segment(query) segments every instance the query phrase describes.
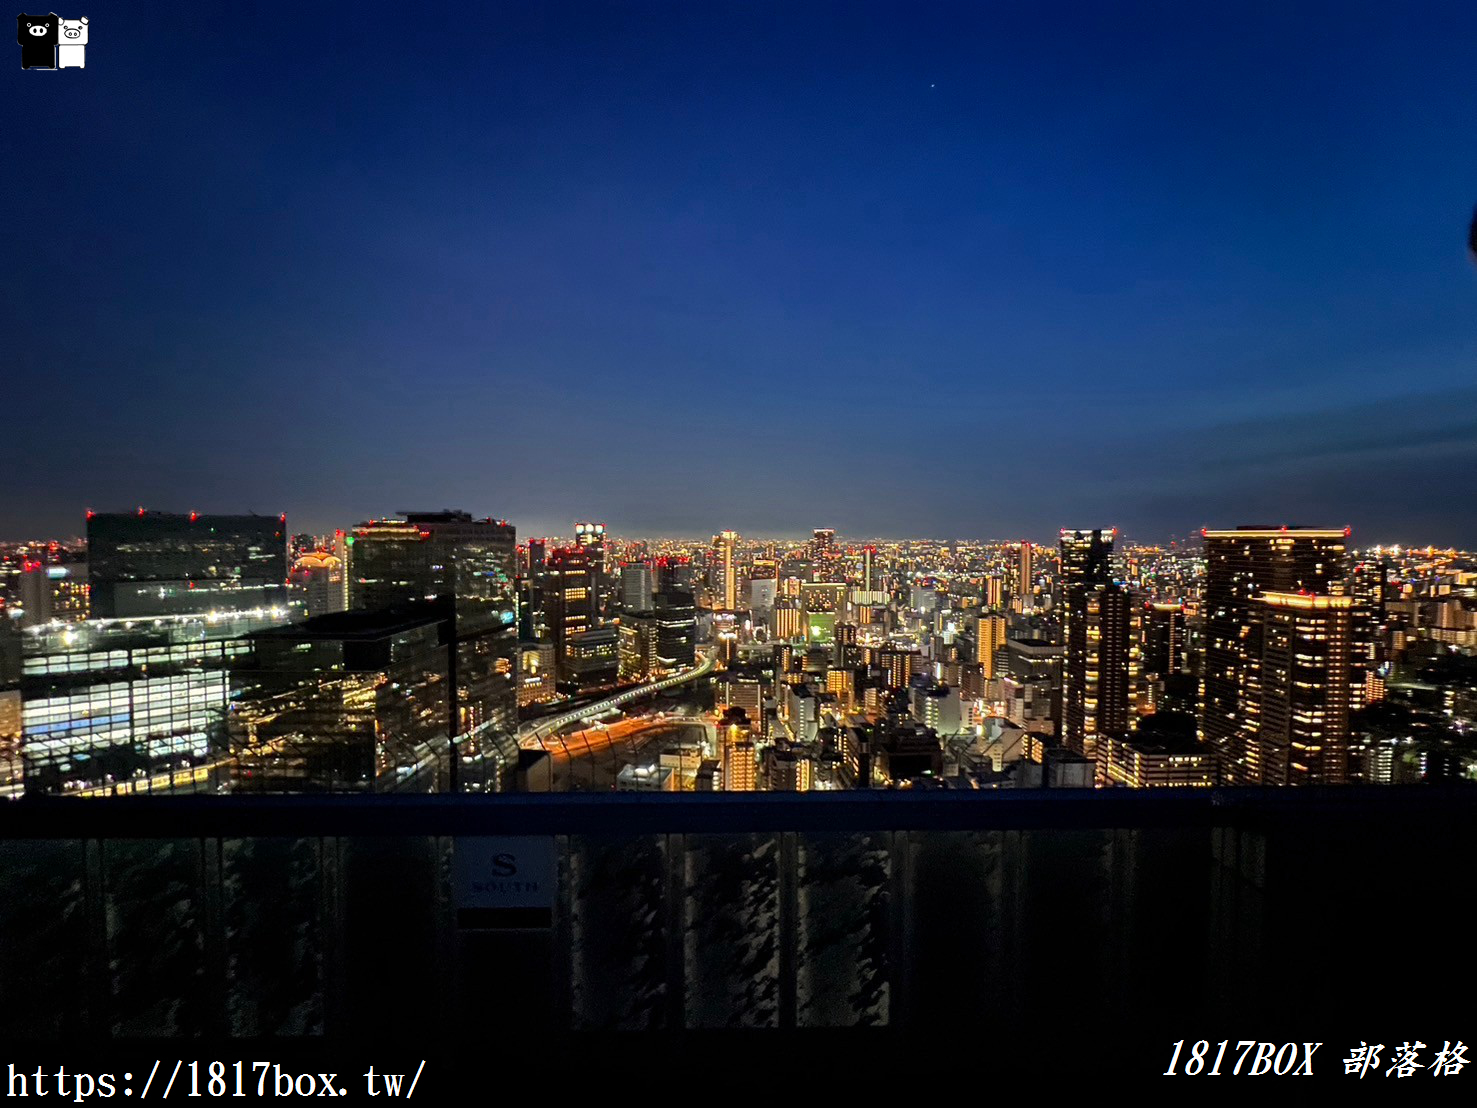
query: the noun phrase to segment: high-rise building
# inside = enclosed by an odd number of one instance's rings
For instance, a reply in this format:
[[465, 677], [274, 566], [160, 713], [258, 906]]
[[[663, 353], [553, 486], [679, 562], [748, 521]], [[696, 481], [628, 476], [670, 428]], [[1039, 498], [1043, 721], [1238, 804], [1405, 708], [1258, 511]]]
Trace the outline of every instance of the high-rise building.
[[875, 563], [877, 551], [875, 546], [867, 545], [862, 548], [861, 588], [864, 592], [871, 593], [877, 589]]
[[673, 590], [656, 594], [657, 650], [659, 664], [665, 669], [672, 670], [689, 668], [695, 664], [697, 627], [695, 600], [691, 593]]
[[658, 652], [658, 620], [653, 612], [639, 612], [623, 615], [619, 630], [619, 679], [624, 682], [643, 682], [653, 679], [663, 671]]
[[624, 565], [621, 571], [621, 601], [623, 609], [628, 612], [649, 612], [654, 606], [653, 578], [650, 565], [642, 560]]
[[757, 784], [757, 747], [752, 741], [740, 741], [724, 747], [722, 766], [725, 791], [755, 791]]
[[601, 523], [585, 522], [576, 522], [575, 527], [575, 546], [587, 552], [598, 573], [603, 573], [605, 568], [606, 544], [605, 525]]
[[835, 552], [835, 530], [828, 528], [817, 528], [813, 532], [810, 550], [810, 557], [816, 568]]
[[114, 619], [47, 625], [22, 632], [20, 684], [25, 791], [48, 793], [128, 793], [179, 790], [215, 790], [227, 761], [226, 723], [231, 704], [231, 672], [250, 652], [249, 634], [282, 622], [268, 612], [249, 612], [152, 617], [141, 621]]
[[791, 597], [780, 597], [774, 600], [771, 613], [771, 631], [774, 638], [787, 641], [802, 637], [805, 632], [804, 613], [798, 599]]
[[1109, 570], [1115, 530], [1062, 530], [1060, 544], [1065, 660], [1063, 675], [1063, 740], [1068, 749], [1087, 758], [1095, 758], [1100, 735], [1125, 733], [1129, 727], [1129, 611], [1131, 600], [1128, 591], [1113, 582]]
[[1154, 603], [1149, 605], [1143, 623], [1143, 667], [1146, 674], [1161, 678], [1183, 672], [1185, 657], [1185, 612], [1182, 603]]
[[1246, 782], [1265, 785], [1340, 784], [1347, 782], [1351, 706], [1354, 597], [1303, 593], [1263, 592], [1252, 607], [1252, 639], [1260, 648], [1258, 680], [1252, 685], [1253, 700], [1245, 705], [1241, 773]]
[[[452, 760], [454, 789], [501, 788], [501, 783], [477, 778], [478, 767], [501, 772], [497, 758], [483, 764], [482, 754], [496, 755], [504, 735], [516, 732], [518, 681], [516, 538], [514, 526], [502, 520], [473, 518], [467, 512], [449, 511], [402, 513], [403, 519], [370, 521], [354, 528], [348, 538], [351, 609], [360, 610], [396, 609], [418, 600], [437, 599], [451, 606], [455, 664], [451, 668], [453, 714], [448, 727], [462, 755]], [[462, 778], [463, 765], [473, 770], [473, 776]]]
[[997, 653], [1005, 647], [1007, 636], [1007, 621], [1005, 616], [995, 612], [991, 612], [977, 618], [976, 660], [983, 668], [983, 675], [987, 679], [996, 677]]
[[613, 584], [611, 577], [613, 570], [610, 547], [607, 542], [605, 524], [583, 521], [575, 524], [575, 546], [588, 554], [594, 575], [596, 612], [598, 616], [608, 610]]
[[285, 516], [176, 514], [140, 509], [132, 513], [89, 513], [87, 520], [89, 593], [91, 616], [106, 619], [280, 609], [285, 618], [287, 606], [287, 561]]
[[571, 678], [569, 645], [572, 638], [596, 627], [598, 623], [598, 571], [587, 547], [558, 547], [549, 551], [545, 564], [541, 604], [555, 650], [555, 667], [560, 683]]
[[[399, 609], [335, 612], [250, 635], [251, 653], [232, 670], [228, 728], [234, 760], [231, 789], [244, 792], [442, 792], [449, 786], [450, 750], [447, 733], [449, 677], [444, 625], [449, 609], [439, 602], [422, 602]], [[517, 761], [517, 744], [510, 732], [502, 737], [504, 758], [512, 767]]]
[[690, 558], [685, 556], [664, 556], [656, 559], [654, 563], [655, 576], [654, 587], [656, 593], [673, 592], [693, 592], [696, 584], [696, 568]]
[[985, 608], [992, 610], [1001, 610], [1004, 606], [1004, 582], [1002, 576], [998, 574], [992, 574], [986, 577], [983, 598]]
[[1032, 595], [1034, 584], [1034, 564], [1033, 559], [1034, 551], [1033, 544], [1028, 541], [1023, 541], [1019, 548], [1016, 569], [1016, 595], [1024, 601], [1024, 607], [1030, 607], [1029, 599]]
[[344, 610], [344, 586], [345, 576], [341, 561], [330, 552], [314, 550], [300, 555], [295, 562], [289, 577], [289, 584], [296, 595], [292, 598], [295, 606], [300, 603], [305, 616], [312, 617]]
[[1201, 703], [1201, 737], [1216, 751], [1223, 784], [1257, 784], [1261, 778], [1260, 768], [1254, 765], [1257, 722], [1248, 709], [1259, 702], [1263, 648], [1260, 638], [1263, 622], [1256, 614], [1257, 599], [1266, 593], [1306, 593], [1314, 595], [1343, 595], [1346, 591], [1348, 530], [1253, 526], [1227, 530], [1204, 530], [1206, 568], [1203, 595], [1204, 640]]
[[735, 548], [738, 536], [735, 531], [727, 530], [714, 537], [714, 547], [717, 554], [717, 569], [720, 585], [718, 593], [722, 611], [732, 612], [737, 610], [738, 598], [735, 559]]
[[566, 667], [561, 679], [562, 691], [575, 694], [613, 686], [618, 682], [619, 668], [619, 627], [611, 625], [572, 634], [566, 643]]

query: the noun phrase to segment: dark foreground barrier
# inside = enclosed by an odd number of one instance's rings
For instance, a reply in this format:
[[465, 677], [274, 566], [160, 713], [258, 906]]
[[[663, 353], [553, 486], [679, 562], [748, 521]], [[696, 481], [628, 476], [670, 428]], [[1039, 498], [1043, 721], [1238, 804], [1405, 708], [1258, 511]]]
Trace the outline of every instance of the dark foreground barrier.
[[1348, 1049], [1338, 1036], [1470, 1036], [1477, 965], [1467, 950], [1477, 796], [1461, 789], [953, 792], [833, 794], [180, 798], [20, 801], [0, 806], [0, 1041], [65, 1043], [169, 1040], [467, 1044], [516, 1042], [530, 1055], [598, 1042], [620, 1054], [653, 1042], [765, 1051], [796, 1042], [863, 1064], [903, 1063], [920, 1048], [966, 1066], [988, 1057], [1008, 1066], [1107, 1065], [1121, 1048], [1169, 1063], [1172, 1040], [1331, 1040], [1319, 1062], [1330, 1068]]

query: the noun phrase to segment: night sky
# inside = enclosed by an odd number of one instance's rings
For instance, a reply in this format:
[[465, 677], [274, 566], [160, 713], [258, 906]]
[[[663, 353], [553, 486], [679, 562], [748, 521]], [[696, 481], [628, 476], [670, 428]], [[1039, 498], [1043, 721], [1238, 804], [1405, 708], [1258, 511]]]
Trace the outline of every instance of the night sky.
[[824, 525], [851, 536], [1051, 537], [1059, 526], [1118, 526], [1143, 539], [1243, 521], [1354, 525], [1356, 541], [1477, 542], [1477, 271], [1464, 248], [1477, 188], [1477, 7], [1472, 4], [1049, 4], [571, 3], [449, 6], [114, 3], [59, 11], [91, 18], [86, 70], [22, 72], [18, 44], [4, 68], [0, 150], [11, 222], [0, 244], [6, 475], [0, 486], [0, 539], [78, 533], [84, 508], [288, 512], [292, 530], [320, 530], [406, 509], [455, 507], [512, 519], [522, 534], [567, 533], [574, 518], [602, 519], [618, 534], [797, 534]]

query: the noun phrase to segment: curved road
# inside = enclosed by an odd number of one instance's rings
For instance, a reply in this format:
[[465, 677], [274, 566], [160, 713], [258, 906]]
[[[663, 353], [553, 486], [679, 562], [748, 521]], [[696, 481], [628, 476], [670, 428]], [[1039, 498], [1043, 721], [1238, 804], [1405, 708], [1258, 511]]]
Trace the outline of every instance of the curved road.
[[526, 749], [541, 749], [544, 737], [572, 723], [598, 716], [627, 702], [700, 678], [712, 672], [716, 664], [716, 656], [702, 658], [697, 666], [657, 681], [624, 690], [609, 697], [553, 717], [523, 725], [519, 730], [519, 744]]

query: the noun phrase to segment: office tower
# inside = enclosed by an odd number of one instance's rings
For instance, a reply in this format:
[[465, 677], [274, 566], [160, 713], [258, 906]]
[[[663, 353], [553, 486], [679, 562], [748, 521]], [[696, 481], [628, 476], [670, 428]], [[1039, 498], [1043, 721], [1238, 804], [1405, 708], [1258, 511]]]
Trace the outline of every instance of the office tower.
[[673, 591], [655, 594], [655, 612], [657, 623], [657, 651], [659, 664], [666, 669], [673, 670], [689, 668], [695, 664], [697, 627], [695, 600], [691, 592]]
[[334, 610], [342, 611], [350, 609], [350, 533], [342, 529], [336, 529], [330, 547], [333, 557], [337, 559], [340, 567], [340, 577]]
[[737, 610], [737, 582], [735, 560], [735, 547], [738, 535], [733, 531], [722, 531], [714, 538], [713, 543], [717, 556], [716, 570], [719, 576], [719, 586], [717, 593], [723, 611], [733, 612]]
[[835, 550], [835, 529], [819, 528], [813, 531], [813, 536], [810, 547], [810, 556], [815, 568], [819, 567], [822, 562], [833, 554]]
[[651, 568], [644, 560], [624, 565], [621, 571], [621, 600], [623, 609], [627, 612], [649, 612], [654, 606], [654, 592]]
[[1251, 607], [1252, 636], [1261, 651], [1252, 701], [1245, 706], [1241, 774], [1248, 782], [1265, 785], [1338, 784], [1346, 783], [1352, 694], [1351, 678], [1355, 600], [1350, 596], [1264, 591]]
[[877, 551], [874, 545], [866, 545], [862, 551], [862, 558], [861, 587], [864, 592], [871, 593], [877, 589], [875, 560]]
[[1253, 765], [1256, 721], [1246, 709], [1259, 700], [1262, 647], [1259, 637], [1262, 621], [1254, 617], [1257, 598], [1266, 592], [1344, 595], [1348, 534], [1347, 529], [1241, 527], [1234, 530], [1204, 530], [1206, 569], [1202, 603], [1204, 642], [1201, 705], [1201, 738], [1215, 748], [1224, 785], [1256, 784], [1261, 771]]
[[556, 695], [553, 650], [552, 643], [524, 641], [519, 644], [520, 653], [518, 695], [519, 708], [553, 699]]
[[1159, 678], [1183, 672], [1185, 656], [1185, 612], [1182, 603], [1154, 603], [1149, 605], [1143, 623], [1143, 667], [1146, 675]]
[[1131, 601], [1128, 592], [1111, 580], [1109, 568], [1115, 530], [1062, 530], [1060, 539], [1061, 581], [1065, 659], [1063, 674], [1063, 740], [1068, 749], [1088, 759], [1095, 758], [1100, 734], [1126, 734], [1129, 724], [1129, 610]]
[[582, 521], [575, 524], [575, 546], [587, 552], [593, 569], [595, 585], [595, 604], [597, 617], [609, 610], [613, 585], [611, 578], [613, 567], [604, 524]]
[[[449, 660], [443, 632], [449, 609], [441, 602], [420, 602], [403, 608], [329, 613], [249, 636], [251, 651], [232, 671], [228, 731], [234, 760], [231, 789], [237, 792], [444, 792], [449, 784], [451, 748], [447, 737]], [[506, 755], [516, 761], [516, 744], [509, 734]]]
[[231, 701], [231, 670], [250, 653], [249, 634], [281, 622], [281, 617], [260, 610], [218, 615], [157, 616], [138, 621], [113, 619], [49, 625], [22, 632], [20, 687], [25, 791], [79, 795], [165, 791], [176, 789], [214, 791], [227, 764], [226, 721]]
[[749, 606], [756, 623], [766, 618], [775, 605], [777, 581], [772, 577], [756, 577], [750, 580], [750, 589]]
[[689, 557], [683, 555], [657, 558], [654, 564], [655, 574], [654, 587], [656, 593], [673, 592], [683, 592], [692, 593], [697, 582], [696, 569]]
[[976, 660], [983, 668], [983, 674], [986, 679], [996, 678], [997, 655], [1005, 646], [1007, 638], [1007, 618], [995, 611], [978, 617], [976, 624], [977, 628], [976, 641]]
[[1025, 607], [1031, 607], [1029, 600], [1033, 592], [1034, 581], [1033, 544], [1024, 540], [1019, 547], [1016, 571], [1016, 594], [1023, 599]]
[[[355, 610], [398, 608], [417, 600], [440, 599], [449, 608], [448, 646], [453, 652], [450, 731], [462, 754], [452, 760], [453, 790], [506, 788], [510, 780], [500, 759], [501, 738], [517, 730], [518, 641], [515, 528], [504, 520], [475, 519], [466, 512], [449, 511], [402, 513], [403, 519], [370, 521], [355, 527], [346, 540], [349, 549], [350, 605]], [[478, 775], [484, 770], [502, 775], [494, 781]], [[473, 774], [462, 779], [463, 765]]]
[[212, 612], [277, 610], [285, 618], [287, 605], [286, 516], [178, 514], [140, 510], [132, 513], [89, 513], [87, 520], [89, 590], [91, 616], [104, 619], [197, 614]]
[[299, 605], [308, 618], [344, 610], [344, 575], [342, 563], [332, 554], [325, 551], [310, 551], [297, 558], [289, 576], [289, 583], [294, 594], [294, 604]]
[[659, 658], [658, 647], [658, 619], [652, 611], [625, 614], [619, 628], [619, 680], [623, 682], [644, 682], [652, 679], [664, 671]]
[[545, 615], [555, 652], [555, 667], [558, 681], [565, 682], [571, 678], [569, 646], [572, 638], [598, 625], [598, 582], [597, 571], [588, 548], [576, 547], [559, 547], [549, 551], [545, 563], [541, 607]]
[[47, 573], [48, 568], [42, 561], [28, 558], [22, 560], [17, 596], [21, 612], [19, 627], [26, 628], [40, 626], [52, 622], [52, 594], [51, 583]]
[[561, 692], [577, 694], [612, 687], [617, 683], [619, 670], [619, 627], [611, 625], [571, 634], [566, 642], [566, 666], [560, 678]]
[[546, 557], [547, 539], [541, 538], [529, 539], [528, 546], [528, 566], [530, 574], [536, 574], [544, 568]]
[[586, 551], [597, 574], [603, 574], [606, 567], [606, 540], [604, 523], [578, 522], [575, 525], [575, 546]]

